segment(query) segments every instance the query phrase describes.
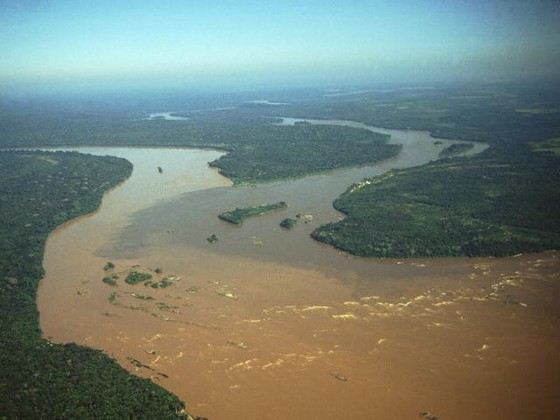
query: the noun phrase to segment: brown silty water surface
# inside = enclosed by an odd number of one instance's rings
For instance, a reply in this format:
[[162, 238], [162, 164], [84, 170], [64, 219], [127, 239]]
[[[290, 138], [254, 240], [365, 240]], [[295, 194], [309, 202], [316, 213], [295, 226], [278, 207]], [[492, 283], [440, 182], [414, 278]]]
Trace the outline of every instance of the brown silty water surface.
[[[375, 260], [352, 257], [314, 241], [308, 235], [316, 226], [340, 218], [331, 202], [352, 183], [392, 168], [419, 165], [436, 158], [441, 147], [425, 132], [375, 129], [392, 134], [392, 142], [405, 144], [400, 156], [373, 166], [340, 170], [295, 180], [232, 188], [229, 182], [206, 165], [221, 154], [213, 151], [169, 149], [82, 148], [82, 152], [123, 156], [134, 164], [133, 176], [105, 195], [100, 211], [62, 226], [48, 238], [44, 261], [46, 275], [40, 285], [38, 298], [43, 334], [55, 342], [75, 342], [106, 351], [132, 373], [148, 377], [183, 398], [193, 413], [215, 419], [317, 419], [322, 418], [389, 419], [418, 418], [420, 412], [446, 419], [499, 418], [558, 418], [559, 377], [559, 253], [553, 252], [500, 259]], [[279, 201], [286, 201], [289, 208], [245, 221], [241, 227], [228, 224], [215, 217], [223, 210]], [[152, 274], [154, 282], [168, 276], [172, 284], [167, 289], [125, 284], [124, 277], [135, 266]], [[313, 216], [290, 231], [279, 228], [279, 221], [299, 213]], [[116, 264], [117, 288], [100, 281], [108, 274], [102, 269], [108, 259]], [[211, 244], [205, 238], [216, 233], [219, 242]]]

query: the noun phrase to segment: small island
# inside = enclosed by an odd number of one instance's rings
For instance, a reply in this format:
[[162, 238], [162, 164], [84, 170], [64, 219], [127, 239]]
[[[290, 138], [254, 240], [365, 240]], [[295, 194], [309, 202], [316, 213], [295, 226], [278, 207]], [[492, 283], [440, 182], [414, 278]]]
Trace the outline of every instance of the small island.
[[247, 218], [262, 215], [266, 213], [287, 207], [287, 204], [283, 201], [271, 204], [266, 204], [258, 206], [245, 208], [236, 208], [235, 210], [227, 211], [222, 213], [218, 216], [220, 219], [230, 223], [239, 225]]
[[452, 157], [462, 154], [468, 151], [474, 147], [474, 143], [457, 143], [449, 146], [445, 148], [439, 153], [439, 157], [443, 158]]
[[125, 279], [126, 284], [134, 285], [138, 283], [144, 282], [152, 279], [152, 275], [151, 274], [137, 271], [131, 271], [127, 276]]
[[116, 274], [112, 274], [114, 275], [104, 277], [102, 280], [105, 284], [107, 284], [111, 286], [117, 286], [117, 281], [118, 277]]
[[285, 229], [289, 230], [293, 228], [297, 223], [297, 219], [287, 218], [285, 219], [284, 219], [280, 222], [280, 226]]

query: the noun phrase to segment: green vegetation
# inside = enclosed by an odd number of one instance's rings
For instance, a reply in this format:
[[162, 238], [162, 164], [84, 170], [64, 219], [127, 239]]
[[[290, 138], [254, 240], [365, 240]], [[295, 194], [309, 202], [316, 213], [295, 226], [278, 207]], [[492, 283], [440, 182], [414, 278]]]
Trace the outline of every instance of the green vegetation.
[[557, 182], [560, 177], [560, 159], [546, 154], [539, 156], [531, 153], [529, 147], [519, 147], [507, 154], [499, 150], [490, 150], [481, 156], [436, 162], [422, 167], [393, 172], [356, 184], [335, 201], [334, 207], [348, 215], [343, 221], [319, 227], [312, 234], [313, 238], [357, 255], [383, 257], [478, 256], [502, 256], [560, 248], [560, 187]]
[[142, 300], [154, 300], [154, 298], [150, 296], [140, 294], [136, 293], [131, 293], [130, 296], [132, 296], [134, 298]]
[[42, 261], [44, 245], [48, 234], [60, 224], [79, 215], [95, 210], [100, 203], [103, 192], [130, 176], [132, 166], [124, 160], [110, 157], [97, 157], [71, 153], [20, 152], [0, 152], [0, 275], [0, 418], [133, 418], [178, 419], [188, 417], [182, 413], [184, 405], [178, 398], [146, 379], [142, 379], [128, 373], [104, 353], [73, 344], [60, 345], [51, 343], [41, 337], [35, 300], [38, 282], [43, 275]]
[[[370, 92], [352, 96], [333, 97], [301, 93], [303, 99], [285, 105], [271, 106], [255, 104], [238, 106], [242, 101], [229, 101], [226, 105], [233, 105], [232, 109], [215, 111], [176, 113], [190, 118], [182, 121], [144, 120], [145, 112], [120, 107], [48, 104], [34, 106], [8, 103], [0, 107], [0, 146], [5, 147], [56, 146], [84, 145], [171, 146], [209, 147], [229, 152], [212, 164], [236, 182], [256, 182], [304, 175], [337, 168], [373, 163], [397, 155], [400, 147], [386, 143], [386, 136], [355, 128], [304, 124], [289, 126], [275, 126], [279, 116], [355, 120], [378, 127], [427, 130], [437, 137], [487, 142], [495, 145], [510, 146], [560, 137], [560, 119], [559, 88], [550, 84], [532, 85], [518, 83], [445, 86], [427, 89], [396, 89]], [[193, 104], [194, 109], [201, 109], [200, 104]]]
[[213, 234], [211, 235], [207, 238], [207, 241], [210, 243], [214, 243], [218, 241], [219, 240], [216, 234]]
[[532, 144], [534, 152], [538, 152], [551, 153], [557, 156], [560, 156], [560, 138], [546, 140]]
[[470, 150], [474, 147], [474, 143], [457, 143], [449, 146], [445, 148], [439, 153], [439, 157], [444, 158], [452, 157], [460, 155]]
[[158, 281], [153, 281], [149, 280], [145, 282], [144, 283], [144, 287], [145, 286], [157, 289], [160, 288], [166, 288], [172, 285], [173, 285], [173, 281], [169, 278], [168, 277], [164, 277], [164, 278]]
[[110, 262], [107, 262], [103, 269], [105, 270], [103, 271], [109, 271], [114, 269], [115, 267], [115, 266], [112, 262], [108, 261]]
[[289, 111], [292, 117], [347, 119], [389, 128], [428, 130], [436, 137], [487, 142], [492, 147], [479, 156], [435, 163], [394, 173], [392, 177], [373, 178], [359, 188], [352, 187], [335, 202], [335, 207], [349, 214], [345, 220], [322, 227], [313, 232], [312, 237], [358, 255], [394, 257], [444, 255], [504, 255], [558, 248], [558, 225], [560, 216], [557, 151], [560, 134], [560, 92], [557, 86], [519, 84], [455, 85], [432, 89], [408, 89], [369, 93], [342, 100], [333, 98], [303, 103]]
[[208, 147], [229, 152], [211, 164], [236, 183], [265, 181], [301, 176], [336, 168], [375, 163], [398, 154], [400, 146], [387, 144], [387, 136], [355, 128], [311, 125], [283, 126], [274, 125], [274, 120], [261, 117], [261, 105], [237, 111], [193, 114], [189, 120], [176, 121], [156, 120], [143, 120], [133, 113], [114, 112], [97, 110], [88, 115], [78, 111], [66, 111], [43, 109], [39, 112], [31, 110], [20, 112], [0, 109], [0, 147], [89, 145], [124, 146], [179, 146]]
[[220, 169], [220, 173], [237, 182], [257, 182], [305, 175], [343, 167], [372, 164], [397, 155], [401, 149], [400, 145], [387, 144], [388, 136], [361, 129], [333, 126], [297, 125], [299, 126], [272, 126], [267, 128], [272, 141], [240, 146], [210, 164]]
[[117, 292], [112, 292], [108, 297], [108, 301], [112, 304], [116, 305], [118, 303], [118, 299], [119, 295]]
[[156, 305], [159, 310], [167, 312], [177, 313], [178, 309], [179, 309], [178, 306], [166, 304], [165, 302], [157, 302]]
[[266, 204], [258, 206], [245, 208], [237, 208], [234, 210], [221, 213], [218, 217], [223, 220], [233, 224], [240, 224], [247, 218], [262, 215], [266, 213], [287, 207], [286, 203], [282, 201], [276, 203], [270, 204]]
[[112, 276], [107, 276], [102, 279], [103, 282], [111, 286], [117, 286], [117, 281], [118, 277], [114, 275]]
[[[278, 103], [291, 102], [285, 105], [269, 106], [259, 104], [241, 105], [243, 101], [228, 100], [228, 104], [214, 103], [207, 107], [195, 105], [190, 109], [207, 109], [221, 107], [220, 111], [185, 112], [185, 121], [144, 120], [144, 110], [89, 106], [86, 113], [83, 106], [65, 105], [53, 106], [12, 104], [7, 102], [0, 107], [0, 145], [7, 147], [29, 146], [92, 145], [141, 145], [210, 147], [228, 152], [211, 164], [237, 183], [267, 181], [315, 173], [335, 168], [372, 163], [395, 155], [400, 148], [386, 143], [386, 136], [355, 128], [301, 124], [290, 126], [275, 125], [284, 116], [311, 118], [352, 120], [387, 128], [429, 130], [435, 137], [487, 142], [492, 147], [482, 156], [454, 160], [447, 169], [432, 163], [416, 173], [426, 182], [418, 185], [417, 196], [424, 190], [429, 203], [437, 184], [452, 201], [445, 209], [461, 219], [464, 215], [457, 213], [464, 197], [478, 200], [470, 194], [470, 185], [465, 181], [469, 168], [479, 172], [468, 175], [471, 185], [481, 185], [481, 192], [492, 197], [497, 187], [502, 198], [510, 195], [519, 201], [508, 201], [524, 216], [534, 207], [534, 190], [544, 190], [554, 208], [556, 199], [552, 176], [528, 177], [529, 167], [537, 168], [541, 159], [549, 160], [559, 153], [560, 123], [560, 89], [554, 84], [495, 83], [474, 85], [450, 85], [430, 88], [394, 89], [365, 92], [349, 96], [330, 97], [317, 92], [302, 92], [298, 101], [277, 95]], [[373, 231], [363, 232], [360, 246], [347, 246], [351, 238], [339, 239], [344, 235], [341, 223], [335, 239], [328, 237], [326, 230], [319, 229], [314, 236], [365, 255], [375, 254], [365, 246], [372, 243]], [[453, 250], [451, 234], [445, 230], [439, 240], [448, 243], [438, 248], [437, 255], [452, 255], [466, 253], [472, 255], [493, 253], [481, 245], [479, 250], [461, 251]], [[495, 167], [507, 167], [512, 176], [487, 190], [488, 174]], [[480, 240], [507, 242], [507, 234], [502, 235], [491, 229], [480, 231]], [[462, 175], [450, 177], [445, 184], [432, 183], [431, 177], [441, 176], [446, 171]], [[549, 220], [532, 221], [537, 236], [546, 231]], [[507, 246], [497, 254], [509, 253], [508, 249], [541, 249], [545, 242], [543, 238], [539, 246]], [[524, 228], [502, 212], [503, 219], [498, 224]], [[521, 177], [541, 184], [512, 184]], [[443, 152], [442, 156], [455, 153], [459, 149], [455, 147]], [[354, 212], [350, 218], [366, 217], [365, 213]], [[545, 168], [555, 174], [554, 166], [547, 163]], [[407, 177], [399, 175], [396, 180], [405, 183]], [[420, 206], [410, 214], [422, 214]], [[391, 255], [390, 251], [379, 251], [378, 255]], [[42, 163], [57, 166], [47, 158]], [[487, 202], [484, 195], [478, 201]], [[475, 220], [486, 220], [476, 215]], [[413, 252], [402, 251], [403, 256]]]
[[297, 223], [297, 220], [295, 219], [289, 218], [285, 218], [280, 222], [280, 226], [283, 228], [288, 230], [293, 228]]
[[128, 284], [133, 285], [151, 280], [152, 276], [151, 274], [137, 271], [131, 271], [127, 276], [124, 281]]
[[[264, 107], [259, 108], [260, 115], [278, 116], [279, 115], [303, 118], [339, 119], [358, 121], [374, 126], [399, 129], [413, 129], [430, 131], [434, 137], [486, 142], [498, 146], [510, 147], [532, 141], [537, 141], [560, 137], [560, 89], [557, 85], [545, 84], [503, 83], [480, 84], [443, 86], [426, 89], [396, 89], [383, 92], [377, 91], [345, 98], [335, 97], [306, 101], [290, 107], [278, 107], [271, 109]], [[518, 112], [524, 109], [538, 110], [539, 112]]]

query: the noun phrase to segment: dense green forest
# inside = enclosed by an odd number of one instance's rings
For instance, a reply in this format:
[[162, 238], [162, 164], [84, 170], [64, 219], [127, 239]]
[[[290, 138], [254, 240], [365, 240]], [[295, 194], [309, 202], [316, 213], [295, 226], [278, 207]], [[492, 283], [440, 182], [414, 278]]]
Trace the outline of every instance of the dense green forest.
[[300, 125], [294, 126], [277, 126], [270, 118], [262, 118], [256, 110], [251, 111], [256, 115], [248, 115], [242, 110], [229, 113], [212, 112], [183, 121], [169, 121], [160, 119], [146, 120], [135, 114], [104, 114], [58, 113], [48, 112], [29, 115], [12, 112], [0, 112], [0, 147], [96, 145], [125, 146], [179, 146], [208, 147], [230, 152], [211, 164], [236, 183], [270, 180], [300, 176], [332, 169], [372, 163], [394, 156], [400, 151], [400, 146], [387, 144], [388, 136], [359, 129], [344, 127]]
[[122, 159], [111, 157], [97, 157], [75, 153], [17, 152], [0, 151], [0, 290], [0, 418], [43, 418], [48, 419], [127, 418], [174, 419], [191, 417], [183, 414], [184, 405], [178, 398], [148, 380], [131, 375], [102, 352], [73, 344], [59, 345], [42, 339], [35, 300], [38, 283], [43, 275], [42, 260], [45, 241], [49, 232], [65, 221], [96, 209], [100, 203], [103, 192], [127, 178], [131, 174], [132, 164]]
[[251, 182], [264, 181], [299, 176], [339, 168], [374, 163], [395, 156], [402, 148], [398, 145], [386, 144], [387, 136], [365, 130], [345, 127], [300, 125], [298, 126], [275, 126], [266, 128], [271, 134], [271, 141], [261, 142], [258, 146], [251, 144], [236, 148], [210, 164], [219, 168], [221, 173], [237, 182]]
[[464, 153], [470, 150], [474, 147], [474, 143], [457, 143], [449, 146], [445, 148], [439, 153], [439, 157], [444, 158], [449, 157], [453, 157]]
[[221, 213], [218, 217], [223, 220], [233, 224], [241, 224], [246, 218], [262, 215], [266, 213], [285, 208], [288, 207], [286, 203], [282, 201], [276, 203], [270, 204], [265, 204], [258, 206], [243, 208], [239, 208]]
[[[435, 137], [485, 142], [508, 147], [533, 141], [539, 141], [560, 137], [560, 86], [550, 83], [531, 84], [530, 83], [502, 83], [472, 84], [394, 89], [373, 90], [355, 95], [339, 97], [324, 97], [320, 99], [301, 101], [296, 105], [281, 107], [268, 107], [260, 111], [261, 116], [265, 110], [269, 116], [286, 116], [306, 118], [341, 119], [359, 121], [374, 126], [399, 129], [428, 130]], [[245, 113], [255, 115], [255, 110], [245, 109]]]
[[256, 146], [251, 144], [236, 148], [210, 164], [219, 168], [221, 173], [237, 182], [254, 182], [299, 176], [344, 167], [374, 163], [395, 156], [402, 148], [398, 145], [386, 144], [387, 136], [359, 129], [345, 127], [302, 125], [290, 127], [282, 127], [276, 126], [266, 128], [272, 133], [271, 141]]
[[344, 220], [319, 227], [312, 234], [313, 238], [357, 255], [383, 257], [480, 256], [502, 256], [560, 248], [560, 158], [549, 153], [533, 153], [528, 146], [519, 146], [512, 150], [491, 149], [477, 157], [459, 158], [432, 163], [425, 166], [390, 172], [384, 175], [366, 180], [349, 188], [333, 205], [347, 216]]
[[[312, 237], [357, 255], [391, 257], [504, 255], [560, 248], [560, 90], [553, 86], [494, 84], [473, 86], [451, 86], [429, 89], [398, 89], [366, 92], [351, 96], [327, 97], [315, 92], [287, 105], [276, 106], [236, 104], [230, 97], [228, 110], [184, 111], [189, 121], [146, 120], [143, 111], [99, 106], [66, 106], [62, 107], [0, 104], [0, 147], [101, 145], [112, 146], [182, 146], [209, 147], [229, 152], [212, 164], [236, 182], [256, 182], [303, 175], [340, 167], [371, 163], [396, 155], [400, 147], [387, 144], [386, 136], [352, 128], [303, 124], [289, 127], [273, 125], [275, 116], [347, 119], [390, 128], [430, 130], [435, 136], [490, 143], [490, 149], [475, 157], [454, 157], [420, 167], [395, 171], [354, 184], [333, 205], [348, 216], [342, 221], [317, 228]], [[184, 418], [182, 401], [149, 381], [132, 376], [101, 352], [74, 345], [55, 345], [41, 338], [35, 301], [37, 285], [42, 275], [43, 248], [48, 233], [65, 221], [98, 207], [103, 192], [129, 176], [132, 166], [122, 159], [96, 157], [71, 153], [11, 152], [0, 152], [0, 367], [0, 418]], [[275, 98], [281, 102], [290, 100], [279, 95]], [[443, 154], [455, 154], [451, 148]]]
[[[229, 151], [226, 155], [211, 164], [236, 182], [256, 182], [303, 175], [340, 167], [374, 162], [398, 154], [398, 147], [386, 143], [386, 137], [361, 130], [344, 127], [308, 125], [274, 126], [277, 116], [352, 120], [386, 128], [429, 130], [434, 136], [470, 141], [484, 141], [492, 146], [482, 156], [443, 162], [405, 171], [392, 181], [402, 183], [402, 190], [409, 188], [407, 173], [414, 173], [423, 183], [417, 181], [415, 195], [424, 194], [427, 202], [437, 202], [436, 185], [448, 197], [445, 207], [447, 217], [463, 221], [454, 227], [468, 238], [476, 231], [481, 239], [459, 249], [451, 227], [440, 230], [437, 241], [443, 243], [431, 250], [424, 244], [425, 255], [503, 255], [521, 250], [525, 251], [557, 246], [555, 240], [548, 238], [556, 233], [546, 229], [558, 219], [554, 213], [544, 213], [546, 217], [528, 217], [532, 222], [531, 230], [522, 234], [517, 229], [527, 229], [524, 224], [519, 225], [514, 214], [505, 212], [497, 198], [490, 203], [483, 197], [479, 197], [479, 206], [486, 208], [487, 215], [473, 214], [470, 219], [494, 223], [492, 229], [463, 228], [465, 203], [462, 197], [470, 197], [474, 202], [477, 194], [499, 194], [500, 199], [516, 207], [518, 215], [530, 215], [535, 203], [547, 199], [552, 209], [557, 205], [556, 175], [554, 156], [558, 154], [560, 133], [560, 88], [553, 84], [493, 83], [369, 90], [350, 95], [329, 96], [319, 91], [276, 93], [273, 100], [287, 104], [274, 106], [235, 100], [233, 95], [224, 103], [217, 99], [208, 102], [211, 106], [202, 110], [198, 102], [190, 108], [188, 101], [175, 100], [172, 108], [190, 119], [181, 121], [147, 120], [140, 107], [134, 108], [68, 104], [55, 107], [51, 104], [0, 106], [0, 146], [73, 145], [144, 145], [209, 147]], [[349, 247], [350, 221], [317, 230], [314, 237], [363, 255], [421, 255], [409, 238], [394, 236], [394, 240], [405, 243], [402, 247], [415, 251], [369, 251], [381, 233], [391, 231], [389, 227], [380, 228], [371, 225], [352, 240], [361, 244]], [[354, 223], [362, 216], [365, 224], [370, 210], [359, 213], [354, 206], [349, 212]], [[508, 168], [509, 178], [491, 178], [493, 168]], [[514, 228], [515, 232], [499, 234], [494, 228], [496, 223]], [[366, 196], [378, 197], [375, 189], [367, 188], [359, 193], [366, 202]], [[410, 232], [422, 230], [428, 237], [430, 224], [412, 227]], [[393, 215], [385, 220], [392, 220], [397, 233], [404, 225]], [[422, 214], [421, 207], [413, 211], [406, 208], [396, 213], [401, 214]], [[458, 146], [443, 152], [449, 157], [457, 152]], [[332, 239], [335, 228], [339, 239], [346, 235], [346, 240]], [[494, 241], [494, 252], [487, 247], [487, 241]], [[369, 205], [379, 207], [375, 200], [369, 199]], [[471, 192], [476, 185], [479, 189], [475, 195]], [[336, 206], [343, 207], [341, 198]]]
[[[348, 218], [341, 222], [321, 227], [311, 235], [317, 239], [359, 255], [396, 257], [442, 255], [504, 255], [555, 248], [559, 248], [558, 235], [560, 193], [558, 185], [560, 122], [560, 88], [553, 84], [501, 83], [423, 88], [375, 90], [345, 97], [332, 97], [303, 101], [294, 106], [267, 108], [269, 117], [288, 115], [293, 117], [353, 120], [388, 128], [428, 130], [436, 137], [487, 142], [492, 146], [480, 156], [432, 164], [395, 173], [391, 176], [370, 180], [371, 184], [358, 189], [352, 188], [335, 202], [335, 207], [348, 214]], [[454, 156], [462, 145], [445, 150], [441, 157]], [[255, 111], [246, 109], [245, 113], [250, 114]]]

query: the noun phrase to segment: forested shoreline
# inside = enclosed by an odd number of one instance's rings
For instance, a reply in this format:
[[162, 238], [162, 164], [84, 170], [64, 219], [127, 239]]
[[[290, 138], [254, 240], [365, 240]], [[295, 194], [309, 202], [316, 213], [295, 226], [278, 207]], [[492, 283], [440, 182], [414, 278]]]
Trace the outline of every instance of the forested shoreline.
[[507, 160], [497, 151], [491, 150], [481, 156], [434, 162], [422, 167], [401, 170], [365, 180], [351, 187], [334, 202], [334, 207], [348, 216], [344, 220], [319, 227], [311, 235], [315, 239], [356, 255], [374, 257], [389, 257], [393, 258], [451, 256], [505, 256], [560, 248], [560, 191], [554, 180], [560, 179], [560, 159], [546, 154], [535, 156], [528, 149], [515, 155], [509, 155]]
[[[296, 177], [337, 168], [374, 163], [398, 154], [400, 146], [387, 143], [387, 136], [356, 128], [303, 124], [292, 126], [277, 126], [280, 117], [292, 117], [349, 120], [387, 128], [427, 130], [434, 136], [458, 140], [487, 142], [491, 147], [484, 155], [463, 159], [453, 157], [472, 147], [467, 144], [456, 144], [441, 151], [441, 156], [453, 161], [446, 168], [442, 163], [408, 171], [425, 181], [412, 192], [428, 202], [437, 202], [441, 190], [447, 194], [446, 217], [455, 220], [480, 220], [478, 215], [463, 216], [466, 204], [461, 197], [468, 196], [489, 212], [505, 218], [497, 223], [523, 229], [497, 203], [501, 200], [519, 208], [518, 214], [531, 214], [535, 188], [541, 190], [554, 209], [559, 201], [554, 158], [558, 153], [557, 140], [560, 136], [559, 87], [517, 83], [482, 84], [366, 91], [347, 97], [329, 97], [307, 92], [298, 100], [277, 95], [278, 106], [243, 102], [224, 108], [176, 112], [189, 120], [171, 121], [161, 119], [147, 120], [145, 113], [119, 108], [115, 110], [92, 107], [90, 112], [74, 111], [69, 105], [55, 111], [48, 108], [25, 112], [4, 107], [0, 115], [0, 147], [19, 147], [77, 145], [207, 147], [227, 151], [225, 155], [210, 164], [236, 183], [252, 183]], [[350, 241], [350, 221], [317, 229], [312, 237], [360, 255], [392, 256], [445, 255], [506, 255], [510, 253], [557, 247], [556, 242], [547, 240], [536, 246], [534, 238], [539, 237], [558, 216], [547, 214], [551, 219], [531, 218], [533, 231], [520, 235], [532, 241], [519, 242], [519, 234], [497, 233], [483, 224], [470, 232], [482, 237], [459, 251], [451, 228], [438, 231], [437, 246], [422, 245], [420, 254], [407, 237], [392, 235], [407, 251], [371, 251], [382, 234], [408, 227], [410, 232], [428, 234], [433, 225], [418, 226], [404, 216], [409, 211], [395, 208], [401, 219], [390, 213], [384, 222], [393, 221], [393, 227], [386, 226], [382, 229], [371, 224]], [[349, 193], [345, 195], [334, 205], [352, 216], [352, 220], [368, 223], [369, 211], [359, 211], [355, 204], [347, 208]], [[372, 187], [360, 190], [361, 200], [380, 211], [381, 205], [370, 198], [376, 196]], [[494, 167], [507, 167], [511, 178], [488, 178]], [[483, 196], [471, 195], [472, 185], [480, 185], [478, 194], [500, 195], [489, 203]], [[441, 176], [446, 170], [449, 174], [435, 192], [431, 178]], [[395, 180], [403, 182], [402, 189], [408, 189], [406, 171]], [[491, 248], [486, 245], [489, 239], [496, 242]], [[417, 206], [418, 216], [426, 209]]]
[[[470, 87], [367, 93], [343, 99], [308, 97], [300, 102], [272, 107], [258, 104], [240, 105], [228, 111], [186, 112], [186, 121], [145, 120], [140, 112], [33, 110], [29, 112], [3, 105], [0, 109], [0, 148], [63, 146], [139, 146], [215, 148], [229, 153], [210, 164], [237, 183], [253, 183], [306, 175], [336, 168], [375, 163], [399, 153], [399, 146], [388, 144], [386, 136], [355, 128], [299, 124], [291, 127], [273, 125], [279, 116], [351, 120], [388, 128], [429, 130], [434, 136], [490, 143], [490, 148], [478, 156], [453, 157], [470, 146], [457, 145], [441, 155], [448, 158], [420, 167], [394, 171], [353, 184], [333, 205], [348, 216], [344, 220], [316, 228], [311, 237], [356, 255], [380, 257], [500, 256], [560, 248], [560, 214], [559, 159], [560, 117], [557, 90], [521, 86], [493, 85], [484, 89]], [[0, 413], [6, 417], [67, 418], [111, 417], [186, 418], [182, 401], [149, 381], [129, 374], [103, 353], [72, 344], [56, 345], [41, 338], [35, 301], [37, 285], [42, 275], [42, 255], [47, 234], [62, 223], [98, 208], [103, 192], [130, 176], [131, 165], [123, 159], [57, 152], [1, 151], [0, 155], [1, 199], [0, 244], [2, 250], [0, 282], [0, 364], [3, 373], [0, 383]]]
[[36, 301], [37, 286], [43, 275], [42, 261], [45, 242], [50, 232], [65, 221], [93, 211], [99, 206], [103, 193], [129, 177], [133, 166], [126, 160], [113, 157], [99, 157], [71, 152], [31, 152], [1, 151], [0, 156], [0, 287], [0, 365], [2, 369], [0, 380], [0, 418], [125, 418], [188, 419], [183, 403], [175, 396], [150, 381], [131, 375], [103, 352], [72, 344], [54, 344], [41, 337]]
[[354, 118], [360, 121], [395, 128], [427, 129], [435, 137], [487, 142], [491, 147], [480, 155], [464, 158], [455, 156], [471, 146], [458, 143], [443, 150], [440, 156], [446, 160], [367, 179], [351, 187], [334, 202], [334, 207], [347, 215], [344, 220], [319, 227], [312, 234], [313, 238], [356, 255], [394, 258], [444, 256], [502, 256], [560, 248], [560, 163], [557, 140], [560, 136], [560, 113], [558, 88], [506, 84], [488, 85], [485, 89], [463, 88], [436, 89], [414, 94], [402, 92], [373, 100], [371, 95], [337, 104], [308, 106], [312, 116], [320, 118]]

